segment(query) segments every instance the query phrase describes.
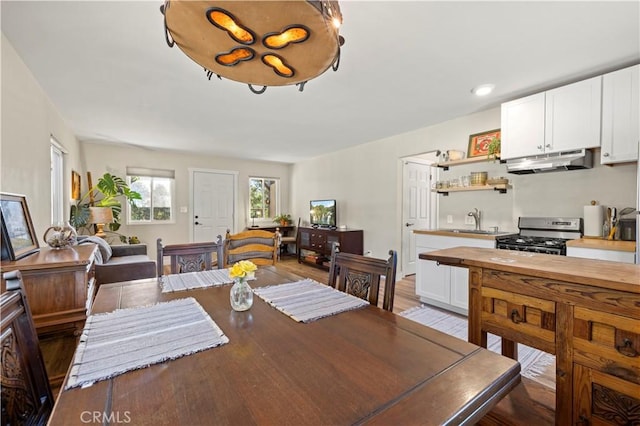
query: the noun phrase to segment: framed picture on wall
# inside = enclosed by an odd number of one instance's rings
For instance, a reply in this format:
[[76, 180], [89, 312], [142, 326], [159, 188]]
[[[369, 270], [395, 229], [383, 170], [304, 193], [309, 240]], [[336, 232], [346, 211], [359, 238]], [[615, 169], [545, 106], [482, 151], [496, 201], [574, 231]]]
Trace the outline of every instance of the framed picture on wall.
[[489, 146], [491, 142], [494, 138], [500, 139], [500, 129], [495, 129], [488, 131], [484, 132], [470, 135], [469, 140], [469, 144], [467, 154], [468, 158], [484, 156], [488, 156], [489, 152]]
[[74, 200], [79, 200], [81, 196], [81, 179], [80, 174], [75, 171], [72, 171], [71, 182], [72, 185], [71, 190], [71, 198]]
[[39, 247], [28, 208], [25, 196], [16, 194], [0, 193], [0, 215], [2, 254], [2, 260], [17, 260], [39, 250]]

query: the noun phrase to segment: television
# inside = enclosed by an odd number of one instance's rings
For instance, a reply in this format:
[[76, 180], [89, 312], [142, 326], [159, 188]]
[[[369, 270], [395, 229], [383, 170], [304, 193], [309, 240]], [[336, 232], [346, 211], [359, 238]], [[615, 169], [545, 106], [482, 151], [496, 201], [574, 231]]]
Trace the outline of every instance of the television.
[[315, 227], [326, 227], [335, 228], [337, 223], [336, 219], [336, 200], [310, 200], [310, 224]]

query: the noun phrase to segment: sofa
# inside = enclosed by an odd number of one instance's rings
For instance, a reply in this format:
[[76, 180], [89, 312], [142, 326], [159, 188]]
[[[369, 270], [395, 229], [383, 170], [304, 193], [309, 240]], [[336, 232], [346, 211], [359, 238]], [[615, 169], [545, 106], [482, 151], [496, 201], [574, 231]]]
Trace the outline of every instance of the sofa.
[[96, 253], [95, 270], [95, 278], [98, 285], [117, 282], [156, 277], [156, 262], [148, 257], [147, 252], [147, 246], [143, 244], [117, 245], [111, 246], [104, 239], [93, 236], [79, 236], [78, 239], [79, 244], [85, 244], [90, 243], [97, 244], [99, 249]]

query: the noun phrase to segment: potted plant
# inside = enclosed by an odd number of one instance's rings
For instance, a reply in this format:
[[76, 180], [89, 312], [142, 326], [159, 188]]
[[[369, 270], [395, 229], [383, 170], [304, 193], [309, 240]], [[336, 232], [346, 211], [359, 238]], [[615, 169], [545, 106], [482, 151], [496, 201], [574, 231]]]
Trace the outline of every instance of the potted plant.
[[494, 137], [489, 144], [487, 148], [487, 158], [496, 160], [495, 159], [499, 158], [500, 154], [501, 146], [501, 140], [500, 138], [496, 138]]
[[[131, 190], [125, 180], [109, 173], [105, 173], [102, 177], [99, 178], [97, 184], [91, 188], [78, 200], [76, 204], [71, 206], [71, 216], [70, 223], [75, 229], [85, 228], [90, 225], [88, 222], [90, 211], [90, 207], [107, 207], [111, 208], [113, 215], [113, 221], [108, 224], [110, 232], [116, 233], [121, 225], [120, 217], [122, 210], [122, 205], [119, 197], [124, 197], [131, 205], [136, 200], [143, 199], [139, 193]], [[127, 237], [123, 235], [119, 235], [120, 242], [127, 243]]]
[[277, 216], [275, 216], [273, 221], [280, 224], [282, 226], [290, 225], [289, 224], [291, 221], [292, 220], [290, 214], [281, 214]]

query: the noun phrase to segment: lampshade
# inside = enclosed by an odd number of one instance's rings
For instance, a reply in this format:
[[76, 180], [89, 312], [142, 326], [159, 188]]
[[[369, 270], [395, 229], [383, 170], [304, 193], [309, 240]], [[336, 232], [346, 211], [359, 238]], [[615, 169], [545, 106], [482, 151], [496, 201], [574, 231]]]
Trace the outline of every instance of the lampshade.
[[[338, 28], [342, 20], [338, 2], [326, 0], [316, 1], [295, 0], [291, 1], [209, 1], [167, 0], [161, 8], [164, 18], [166, 40], [171, 48], [175, 43], [190, 58], [203, 67], [209, 78], [215, 75], [248, 84], [253, 93], [262, 93], [269, 86], [297, 85], [302, 92], [305, 82], [322, 74], [330, 67], [337, 71], [340, 55], [340, 48], [345, 39], [339, 35]], [[264, 86], [257, 90], [252, 86]]]
[[109, 207], [89, 207], [89, 217], [87, 223], [91, 224], [95, 224], [97, 229], [96, 236], [104, 238], [107, 235], [104, 231], [104, 226], [105, 224], [113, 222], [113, 210]]

